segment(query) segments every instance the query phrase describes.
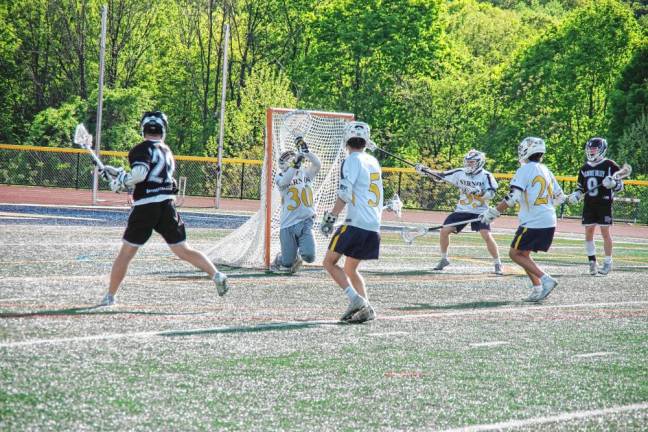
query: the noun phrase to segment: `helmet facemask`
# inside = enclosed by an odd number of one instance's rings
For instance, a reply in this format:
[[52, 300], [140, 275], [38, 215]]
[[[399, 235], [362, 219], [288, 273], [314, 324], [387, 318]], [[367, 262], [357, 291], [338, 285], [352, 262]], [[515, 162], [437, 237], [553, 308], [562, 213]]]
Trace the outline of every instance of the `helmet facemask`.
[[607, 151], [608, 146], [606, 140], [602, 138], [595, 137], [589, 140], [586, 145], [585, 150], [586, 157], [589, 162], [599, 162], [603, 160]]
[[485, 164], [485, 153], [473, 149], [468, 152], [464, 158], [464, 171], [470, 175], [478, 173], [482, 169]]

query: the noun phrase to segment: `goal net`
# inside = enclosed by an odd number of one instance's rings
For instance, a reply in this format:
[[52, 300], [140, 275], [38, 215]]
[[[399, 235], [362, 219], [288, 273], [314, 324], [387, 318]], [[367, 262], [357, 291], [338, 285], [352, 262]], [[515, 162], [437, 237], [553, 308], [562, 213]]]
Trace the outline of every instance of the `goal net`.
[[336, 198], [340, 167], [345, 154], [345, 146], [343, 142], [344, 125], [355, 118], [353, 114], [277, 108], [269, 108], [266, 113], [265, 152], [261, 181], [260, 210], [240, 227], [216, 243], [214, 247], [206, 253], [215, 264], [237, 267], [256, 268], [268, 268], [271, 262], [280, 250], [279, 232], [280, 228], [281, 196], [273, 180], [279, 169], [278, 164], [279, 156], [286, 150], [296, 150], [294, 142], [296, 136], [303, 136], [311, 151], [317, 155], [322, 165], [320, 170], [312, 185], [313, 195], [313, 207], [316, 213], [313, 231], [316, 244], [316, 263], [321, 264], [329, 238], [320, 233], [319, 226], [323, 212], [332, 208]]

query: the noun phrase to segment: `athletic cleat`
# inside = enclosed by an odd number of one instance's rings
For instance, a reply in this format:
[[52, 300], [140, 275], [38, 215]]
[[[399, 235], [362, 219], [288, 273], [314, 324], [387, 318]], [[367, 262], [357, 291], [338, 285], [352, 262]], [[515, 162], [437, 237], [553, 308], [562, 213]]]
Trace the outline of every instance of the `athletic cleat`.
[[540, 300], [543, 290], [542, 285], [537, 285], [539, 286], [533, 286], [532, 289], [531, 293], [529, 295], [524, 301], [529, 302], [536, 302]]
[[364, 299], [360, 297], [360, 300], [356, 302], [350, 303], [347, 309], [340, 319], [340, 321], [344, 322], [348, 322], [356, 313], [365, 307], [368, 303]]
[[290, 268], [290, 273], [293, 274], [300, 270], [303, 265], [303, 261], [301, 257], [302, 256], [297, 255], [297, 256], [294, 263], [293, 264]]
[[605, 262], [602, 268], [598, 270], [598, 273], [602, 275], [608, 275], [610, 272], [612, 268], [612, 263], [610, 262]]
[[369, 321], [374, 320], [376, 316], [374, 309], [371, 305], [367, 304], [367, 305], [358, 311], [353, 314], [353, 315], [347, 322], [351, 324], [356, 324], [363, 323]]
[[554, 279], [549, 276], [548, 276], [547, 280], [543, 282], [542, 283], [542, 292], [540, 296], [537, 301], [539, 301], [545, 299], [552, 291], [558, 284], [558, 282]]
[[110, 294], [111, 293], [106, 293], [102, 299], [98, 306], [102, 307], [115, 305], [116, 301], [114, 295]]
[[590, 275], [596, 276], [597, 275], [599, 271], [598, 270], [597, 262], [595, 261], [589, 261], [589, 271]]
[[227, 284], [227, 281], [228, 277], [224, 273], [218, 272], [214, 275], [213, 279], [216, 285], [217, 291], [219, 296], [223, 296], [228, 292], [229, 288]]
[[442, 270], [450, 264], [449, 260], [445, 258], [441, 258], [441, 259], [438, 263], [433, 269], [434, 270]]
[[494, 273], [497, 275], [501, 275], [505, 274], [503, 272], [502, 264], [497, 263], [495, 264], [494, 265]]

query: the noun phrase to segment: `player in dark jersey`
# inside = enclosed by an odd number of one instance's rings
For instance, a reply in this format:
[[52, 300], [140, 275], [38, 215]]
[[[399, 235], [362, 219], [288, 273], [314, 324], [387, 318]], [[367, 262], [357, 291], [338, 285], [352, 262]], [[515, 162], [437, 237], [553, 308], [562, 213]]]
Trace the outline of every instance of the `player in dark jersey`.
[[175, 162], [171, 150], [164, 142], [168, 125], [167, 117], [163, 112], [145, 112], [140, 123], [143, 141], [131, 149], [128, 155], [131, 171], [127, 172], [120, 168], [106, 167], [106, 171], [112, 179], [110, 185], [113, 191], [133, 190], [133, 205], [123, 237], [123, 243], [119, 253], [112, 266], [108, 291], [101, 301], [100, 306], [109, 306], [114, 304], [117, 291], [124, 278], [130, 262], [140, 247], [146, 243], [154, 230], [162, 235], [172, 251], [179, 257], [206, 272], [215, 283], [219, 295], [223, 296], [227, 291], [227, 276], [217, 270], [211, 261], [201, 252], [194, 249], [187, 244], [184, 223], [175, 208], [176, 183], [174, 178]]
[[[582, 216], [582, 223], [585, 227], [585, 245], [591, 275], [606, 275], [611, 271], [613, 242], [609, 227], [613, 224], [612, 206], [615, 194], [623, 189], [623, 181], [615, 178], [614, 174], [620, 169], [617, 163], [605, 157], [608, 146], [607, 142], [604, 138], [594, 137], [587, 142], [585, 148], [586, 162], [581, 168], [578, 175], [577, 188], [567, 199], [570, 204], [574, 204], [584, 198], [584, 204]], [[595, 229], [598, 224], [603, 239], [605, 257], [603, 266], [599, 269], [597, 264], [594, 237]]]

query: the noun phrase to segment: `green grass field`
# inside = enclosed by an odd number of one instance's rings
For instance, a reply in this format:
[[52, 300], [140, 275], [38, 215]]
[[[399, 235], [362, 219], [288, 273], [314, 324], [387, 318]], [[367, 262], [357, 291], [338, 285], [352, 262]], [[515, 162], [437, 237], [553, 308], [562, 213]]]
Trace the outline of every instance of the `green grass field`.
[[[648, 420], [648, 240], [616, 239], [614, 272], [606, 277], [589, 277], [580, 236], [558, 237], [550, 253], [535, 256], [561, 283], [547, 300], [539, 305], [522, 302], [529, 290], [520, 269], [505, 259], [506, 276], [495, 277], [480, 238], [472, 233], [453, 237], [450, 266], [443, 273], [431, 271], [438, 258], [437, 235], [428, 235], [407, 246], [393, 232], [384, 235], [381, 261], [362, 267], [379, 319], [364, 325], [337, 324], [347, 301], [321, 268], [308, 267], [298, 276], [274, 276], [258, 270], [230, 269], [231, 292], [219, 299], [210, 280], [171, 255], [157, 236], [137, 255], [118, 297], [117, 307], [88, 309], [103, 296], [111, 264], [119, 245], [122, 228], [39, 225], [0, 225], [2, 258], [0, 300], [0, 430], [28, 430], [532, 430], [613, 430], [646, 431]], [[192, 245], [206, 250], [227, 231], [198, 228], [188, 230]], [[506, 256], [512, 233], [496, 233], [502, 256]]]

